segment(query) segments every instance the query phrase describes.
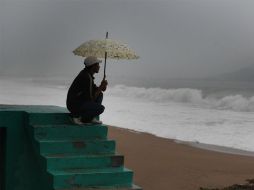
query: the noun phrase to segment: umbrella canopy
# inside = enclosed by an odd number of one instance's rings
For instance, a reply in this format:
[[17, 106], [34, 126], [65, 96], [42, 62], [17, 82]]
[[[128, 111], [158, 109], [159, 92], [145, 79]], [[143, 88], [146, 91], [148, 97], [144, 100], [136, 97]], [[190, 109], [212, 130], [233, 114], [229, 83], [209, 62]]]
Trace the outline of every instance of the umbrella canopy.
[[104, 69], [104, 79], [106, 75], [106, 73], [105, 75], [106, 69], [106, 63], [107, 57], [113, 59], [138, 59], [139, 57], [132, 49], [127, 46], [127, 44], [121, 42], [116, 40], [108, 39], [108, 31], [106, 34], [106, 39], [92, 40], [90, 40], [82, 44], [77, 48], [73, 51], [74, 54], [79, 56], [86, 57], [91, 56], [95, 56], [99, 58], [105, 58]]
[[109, 39], [103, 39], [101, 40], [91, 40], [86, 42], [81, 45], [76, 49], [72, 52], [76, 55], [84, 57], [93, 56], [95, 56], [99, 58], [104, 58], [105, 56], [105, 52], [107, 52], [107, 57], [113, 59], [138, 59], [139, 57], [134, 51], [127, 46], [128, 45], [120, 42], [120, 41]]

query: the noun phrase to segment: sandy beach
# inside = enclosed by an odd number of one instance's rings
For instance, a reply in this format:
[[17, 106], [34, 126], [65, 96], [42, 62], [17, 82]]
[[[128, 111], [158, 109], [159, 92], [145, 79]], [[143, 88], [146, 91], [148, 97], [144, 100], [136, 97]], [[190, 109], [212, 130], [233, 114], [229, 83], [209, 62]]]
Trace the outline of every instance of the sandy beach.
[[139, 133], [125, 129], [110, 127], [109, 130], [109, 138], [116, 140], [117, 146], [117, 152], [125, 155], [125, 166], [133, 170], [134, 172], [134, 181], [145, 190], [199, 190], [200, 187], [215, 188], [219, 188], [235, 184], [245, 183], [245, 180], [254, 178], [254, 157], [250, 156], [237, 155], [202, 149], [185, 144], [179, 144], [172, 140], [161, 138], [145, 133]]

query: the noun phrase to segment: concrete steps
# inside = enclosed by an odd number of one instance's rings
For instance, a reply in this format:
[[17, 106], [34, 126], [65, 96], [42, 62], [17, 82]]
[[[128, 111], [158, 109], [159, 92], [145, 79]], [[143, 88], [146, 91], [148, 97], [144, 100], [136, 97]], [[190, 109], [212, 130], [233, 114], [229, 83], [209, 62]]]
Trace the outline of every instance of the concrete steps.
[[64, 169], [80, 168], [80, 169], [84, 168], [88, 169], [99, 168], [122, 167], [124, 163], [124, 156], [122, 155], [107, 154], [103, 155], [91, 155], [71, 154], [67, 155], [60, 154], [56, 155], [45, 155], [44, 157], [46, 158], [47, 162], [47, 168], [56, 170], [59, 169], [59, 170]]
[[120, 186], [124, 187], [125, 186], [129, 187], [132, 185], [132, 181], [133, 173], [131, 170], [120, 168], [106, 168], [100, 169], [102, 168], [98, 169], [79, 169], [63, 170], [51, 171], [53, 170], [48, 171], [53, 177], [54, 184], [54, 188], [63, 188], [80, 187], [109, 186]]
[[133, 171], [130, 170], [124, 167], [124, 156], [117, 154], [115, 150], [116, 144], [114, 140], [107, 139], [108, 129], [106, 125], [84, 125], [82, 126], [71, 123], [67, 113], [49, 114], [45, 113], [41, 114], [34, 113], [29, 115], [28, 119], [29, 123], [29, 132], [35, 149], [39, 158], [40, 166], [45, 172], [46, 179], [54, 190], [90, 190], [94, 189], [105, 190], [141, 190], [141, 188], [133, 184]]
[[108, 129], [106, 125], [83, 126], [67, 124], [51, 124], [49, 125], [33, 125], [32, 127], [33, 133], [36, 139], [41, 140], [68, 140], [66, 139], [72, 140], [76, 140], [80, 139], [84, 140], [105, 139], [107, 138], [107, 135]]
[[29, 124], [32, 125], [39, 125], [56, 124], [72, 124], [71, 119], [70, 121], [69, 114], [67, 113], [41, 113], [31, 112], [33, 113], [29, 113], [28, 118]]
[[113, 140], [90, 140], [86, 141], [82, 140], [77, 140], [73, 141], [67, 140], [38, 140], [40, 152], [42, 154], [53, 154], [70, 153], [91, 154], [113, 154], [115, 151], [115, 141]]
[[132, 185], [131, 187], [100, 187], [92, 188], [94, 187], [76, 188], [60, 189], [54, 189], [57, 190], [142, 190], [142, 188], [136, 185]]

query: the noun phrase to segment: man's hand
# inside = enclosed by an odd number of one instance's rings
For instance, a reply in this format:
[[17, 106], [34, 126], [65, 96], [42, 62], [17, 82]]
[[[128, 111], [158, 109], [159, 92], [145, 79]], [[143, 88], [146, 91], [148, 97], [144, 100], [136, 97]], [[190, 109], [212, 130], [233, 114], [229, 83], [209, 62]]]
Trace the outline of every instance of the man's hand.
[[106, 82], [108, 81], [104, 79], [101, 81], [100, 88], [103, 92], [104, 91], [107, 89], [108, 82]]
[[105, 91], [107, 87], [108, 83], [107, 80], [103, 79], [101, 82], [100, 86], [99, 86], [95, 92], [94, 97], [95, 100], [99, 95], [101, 93], [103, 92], [101, 91]]

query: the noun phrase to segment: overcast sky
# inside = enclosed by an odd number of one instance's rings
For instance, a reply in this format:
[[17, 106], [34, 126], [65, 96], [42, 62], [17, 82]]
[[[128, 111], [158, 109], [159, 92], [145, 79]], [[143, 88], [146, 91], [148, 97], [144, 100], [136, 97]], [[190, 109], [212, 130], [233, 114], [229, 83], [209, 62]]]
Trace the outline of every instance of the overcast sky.
[[108, 70], [108, 75], [125, 76], [174, 77], [204, 77], [232, 71], [254, 64], [254, 0], [153, 0], [73, 0], [0, 0], [0, 74], [37, 75], [75, 75], [83, 67], [82, 58], [73, 55], [72, 51], [82, 43], [90, 39], [105, 38], [105, 32], [109, 31], [109, 37], [125, 42], [139, 54], [141, 58], [135, 61], [109, 61]]

